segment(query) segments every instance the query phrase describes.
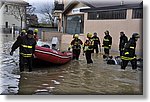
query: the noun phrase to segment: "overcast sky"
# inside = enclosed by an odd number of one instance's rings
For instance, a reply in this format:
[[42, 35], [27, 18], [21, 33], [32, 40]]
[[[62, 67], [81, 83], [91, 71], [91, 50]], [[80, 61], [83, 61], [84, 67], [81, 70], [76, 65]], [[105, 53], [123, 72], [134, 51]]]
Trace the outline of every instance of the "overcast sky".
[[48, 5], [53, 5], [54, 4], [54, 0], [23, 0], [27, 2], [31, 5], [36, 8], [34, 13], [38, 16], [39, 21], [42, 19], [40, 18], [46, 17], [44, 15], [40, 13], [42, 8], [44, 8], [44, 6], [50, 4]]
[[[37, 14], [37, 15], [40, 20], [43, 16], [44, 18], [43, 14], [40, 13], [41, 9], [46, 5], [48, 4], [52, 6], [54, 6], [54, 1], [56, 0], [23, 0], [25, 1], [32, 5], [32, 6], [36, 8], [35, 12], [33, 13]], [[137, 3], [136, 2], [138, 3], [142, 1], [143, 0], [86, 0], [84, 1], [89, 1], [89, 4], [91, 2], [92, 3], [98, 1], [99, 2], [103, 2], [101, 1], [108, 3], [106, 2], [111, 2], [120, 1], [118, 2], [124, 1], [125, 4], [131, 2]], [[71, 1], [73, 0], [69, 0]]]

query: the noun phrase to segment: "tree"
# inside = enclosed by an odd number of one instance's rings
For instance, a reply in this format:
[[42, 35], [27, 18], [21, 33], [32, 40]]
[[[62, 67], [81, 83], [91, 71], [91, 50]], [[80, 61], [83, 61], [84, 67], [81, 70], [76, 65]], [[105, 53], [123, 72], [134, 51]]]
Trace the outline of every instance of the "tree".
[[21, 4], [17, 3], [19, 4], [15, 3], [11, 3], [10, 5], [9, 3], [9, 14], [14, 16], [17, 20], [20, 20], [20, 25], [22, 30], [22, 22], [25, 21], [26, 21], [26, 6], [28, 6], [28, 2], [27, 4]]
[[37, 15], [33, 14], [33, 12], [34, 12], [36, 8], [32, 6], [28, 6], [26, 9], [27, 14], [26, 12], [27, 27], [33, 25], [37, 25], [38, 23], [38, 19]]
[[46, 5], [45, 3], [41, 9], [41, 13], [45, 15], [45, 19], [48, 19], [49, 23], [53, 25], [51, 26], [54, 26], [54, 17], [52, 15], [52, 11], [53, 5], [51, 3], [47, 3]]

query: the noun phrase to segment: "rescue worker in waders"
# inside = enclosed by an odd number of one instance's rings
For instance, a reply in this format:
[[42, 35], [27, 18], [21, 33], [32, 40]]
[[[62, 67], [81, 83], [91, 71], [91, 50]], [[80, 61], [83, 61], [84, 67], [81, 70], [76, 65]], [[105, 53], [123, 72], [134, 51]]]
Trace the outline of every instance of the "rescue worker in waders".
[[124, 32], [120, 32], [120, 41], [119, 46], [120, 56], [122, 56], [123, 50], [125, 45], [128, 41], [128, 39], [126, 35], [125, 36]]
[[39, 38], [38, 39], [38, 35], [37, 32], [38, 34], [38, 29], [34, 29], [34, 37], [37, 42]]
[[112, 42], [112, 38], [109, 34], [109, 31], [107, 30], [103, 33], [105, 33], [104, 40], [103, 38], [103, 43], [102, 47], [104, 47], [104, 57], [105, 55], [108, 60], [109, 55], [109, 51], [111, 48]]
[[90, 33], [88, 33], [87, 36], [87, 38], [85, 42], [83, 47], [83, 51], [85, 54], [87, 62], [87, 64], [93, 63], [93, 61], [91, 57], [92, 51], [93, 53], [94, 42], [92, 38], [92, 34]]
[[132, 37], [130, 39], [127, 43], [124, 48], [123, 53], [121, 57], [122, 60], [121, 69], [125, 70], [126, 67], [129, 61], [130, 61], [132, 65], [132, 69], [135, 70], [137, 69], [137, 61], [135, 52], [136, 46], [136, 40], [137, 42], [138, 38], [140, 38], [140, 37], [138, 33], [133, 33]]
[[97, 37], [97, 33], [95, 32], [93, 37], [92, 38], [94, 42], [93, 54], [95, 49], [97, 54], [98, 52], [99, 54], [99, 47], [101, 52], [101, 47], [99, 37]]
[[82, 48], [83, 42], [79, 39], [79, 35], [77, 34], [73, 35], [73, 37], [75, 39], [72, 40], [70, 45], [68, 49], [69, 51], [72, 47], [73, 56], [73, 59], [79, 60], [79, 56], [81, 51], [81, 46]]
[[27, 64], [29, 68], [29, 72], [33, 71], [32, 70], [32, 60], [35, 49], [36, 42], [34, 38], [33, 37], [33, 32], [32, 30], [28, 30], [27, 33], [28, 34], [17, 39], [15, 43], [13, 45], [11, 49], [10, 55], [12, 56], [14, 51], [19, 47], [20, 52], [19, 50], [20, 57], [19, 55], [19, 62], [20, 72], [24, 71], [25, 64], [27, 63]]

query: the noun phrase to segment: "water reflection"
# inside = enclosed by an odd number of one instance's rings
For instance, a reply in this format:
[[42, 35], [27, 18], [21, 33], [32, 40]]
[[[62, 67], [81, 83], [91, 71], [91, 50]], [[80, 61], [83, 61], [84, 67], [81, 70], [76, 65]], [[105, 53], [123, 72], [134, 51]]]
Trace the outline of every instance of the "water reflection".
[[126, 71], [120, 71], [120, 66], [118, 65], [107, 65], [105, 61], [103, 61], [102, 56], [99, 54], [95, 54], [94, 53], [93, 58], [94, 63], [92, 64], [86, 64], [86, 61], [82, 54], [79, 61], [73, 60], [66, 64], [61, 66], [52, 65], [48, 65], [44, 64], [46, 66], [39, 67], [35, 67], [33, 72], [30, 73], [28, 72], [21, 73], [21, 76], [19, 88], [19, 93], [17, 94], [142, 94], [142, 71], [132, 72], [131, 67], [128, 67]]

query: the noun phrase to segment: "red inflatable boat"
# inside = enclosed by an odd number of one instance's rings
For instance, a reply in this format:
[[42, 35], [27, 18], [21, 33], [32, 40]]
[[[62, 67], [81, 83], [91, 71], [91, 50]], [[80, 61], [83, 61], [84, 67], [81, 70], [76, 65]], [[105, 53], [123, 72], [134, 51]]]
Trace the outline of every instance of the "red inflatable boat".
[[56, 64], [64, 64], [68, 62], [72, 59], [72, 52], [62, 52], [48, 48], [40, 46], [36, 46], [35, 54], [36, 58], [41, 60], [50, 62]]

